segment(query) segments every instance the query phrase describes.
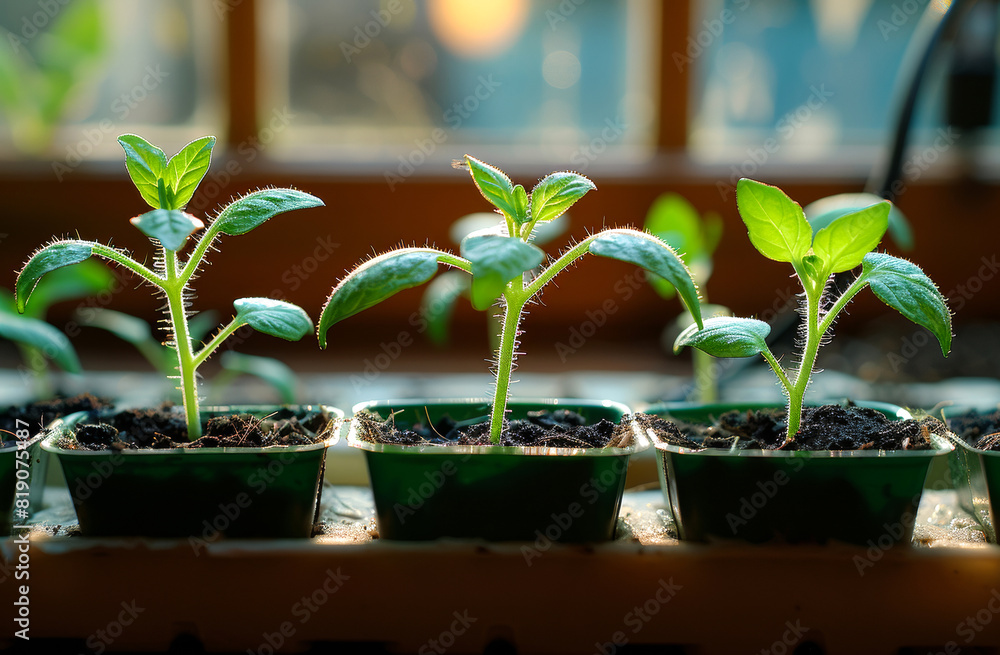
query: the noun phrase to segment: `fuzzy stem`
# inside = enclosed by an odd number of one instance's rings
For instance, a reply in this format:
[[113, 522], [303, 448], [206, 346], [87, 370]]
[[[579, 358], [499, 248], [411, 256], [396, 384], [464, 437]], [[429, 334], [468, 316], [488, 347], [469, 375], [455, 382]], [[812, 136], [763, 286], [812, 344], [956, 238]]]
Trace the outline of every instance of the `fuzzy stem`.
[[185, 284], [178, 276], [176, 252], [164, 249], [164, 262], [166, 274], [166, 283], [163, 287], [167, 300], [169, 315], [174, 334], [174, 346], [177, 356], [181, 385], [181, 390], [188, 430], [188, 439], [193, 441], [201, 437], [201, 430], [196, 371], [197, 366], [192, 350], [187, 316], [183, 296]]
[[703, 403], [710, 403], [718, 401], [718, 371], [716, 365], [716, 358], [695, 347], [692, 351], [692, 358], [694, 375], [697, 392], [697, 401]]
[[210, 342], [203, 347], [199, 352], [194, 355], [193, 365], [196, 369], [199, 366], [213, 354], [225, 339], [247, 323], [234, 319], [229, 324], [215, 335]]
[[208, 249], [211, 245], [218, 233], [218, 229], [214, 226], [217, 224], [213, 222], [199, 240], [195, 247], [188, 258], [179, 276], [180, 282], [186, 285], [197, 270]]
[[490, 429], [490, 439], [492, 444], [496, 445], [500, 443], [505, 415], [512, 368], [514, 360], [514, 351], [522, 310], [528, 296], [516, 293], [505, 293], [504, 314], [500, 345], [497, 351], [497, 374], [492, 411]]
[[830, 328], [836, 317], [853, 298], [857, 293], [861, 291], [868, 282], [868, 277], [865, 273], [856, 278], [844, 293], [835, 303], [827, 313], [818, 327], [821, 337]]
[[563, 254], [543, 271], [524, 289], [526, 296], [525, 300], [532, 297], [540, 291], [542, 287], [550, 281], [560, 272], [575, 261], [587, 253], [592, 242], [596, 239], [598, 235], [591, 235], [568, 250]]
[[824, 284], [810, 284], [807, 277], [803, 280], [807, 304], [806, 327], [806, 342], [803, 350], [801, 364], [793, 384], [788, 390], [788, 410], [787, 414], [788, 426], [786, 441], [792, 441], [800, 428], [803, 399], [814, 366], [822, 335], [819, 323], [819, 304]]

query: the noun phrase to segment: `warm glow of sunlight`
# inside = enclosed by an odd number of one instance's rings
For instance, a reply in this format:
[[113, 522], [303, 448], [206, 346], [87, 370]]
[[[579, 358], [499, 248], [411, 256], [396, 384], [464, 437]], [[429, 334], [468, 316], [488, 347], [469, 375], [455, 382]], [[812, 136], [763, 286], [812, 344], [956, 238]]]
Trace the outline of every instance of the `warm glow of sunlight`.
[[429, 19], [433, 30], [442, 43], [455, 54], [470, 58], [488, 58], [504, 52], [514, 44], [523, 31], [529, 11], [529, 3], [525, 0], [429, 0], [428, 5]]

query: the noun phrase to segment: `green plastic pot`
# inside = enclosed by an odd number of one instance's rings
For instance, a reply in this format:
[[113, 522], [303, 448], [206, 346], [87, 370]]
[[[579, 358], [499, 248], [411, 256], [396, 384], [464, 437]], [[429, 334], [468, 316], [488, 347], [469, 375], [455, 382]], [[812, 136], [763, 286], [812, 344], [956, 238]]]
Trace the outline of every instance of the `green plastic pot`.
[[[1000, 499], [1000, 452], [979, 449], [972, 446], [963, 439], [954, 435], [955, 450], [949, 457], [949, 467], [953, 483], [957, 493], [959, 506], [964, 510], [973, 515], [983, 529], [988, 541], [997, 544], [996, 519], [997, 513], [994, 508], [993, 499]], [[949, 407], [944, 410], [946, 421], [969, 411], [962, 408]]]
[[[596, 542], [613, 539], [630, 455], [649, 445], [641, 435], [633, 436], [633, 444], [626, 448], [567, 448], [476, 446], [408, 446], [376, 444], [358, 438], [356, 421], [352, 421], [347, 443], [366, 452], [380, 538], [415, 541], [443, 538], [484, 539], [493, 541]], [[353, 413], [372, 410], [385, 417], [393, 413], [396, 427], [405, 428], [417, 422], [437, 421], [446, 414], [458, 422], [476, 418], [489, 419], [489, 400], [371, 401], [356, 405]], [[607, 401], [564, 400], [516, 400], [508, 403], [509, 418], [524, 418], [529, 411], [563, 409], [577, 411], [592, 423], [604, 418], [617, 423], [630, 412], [624, 404]]]
[[[22, 447], [15, 443], [0, 448], [0, 520], [0, 535], [10, 535], [13, 526], [23, 523], [30, 514], [31, 501], [30, 497], [32, 462], [36, 459], [40, 437], [36, 435]], [[24, 481], [23, 485], [18, 486], [18, 481]], [[24, 501], [17, 505], [18, 500]], [[23, 510], [25, 514], [19, 514]]]
[[[949, 440], [934, 436], [934, 451], [793, 451], [690, 449], [667, 444], [651, 433], [659, 460], [659, 476], [665, 499], [676, 522], [681, 539], [704, 542], [721, 541], [811, 543], [841, 542], [885, 549], [896, 543], [910, 543], [921, 493], [932, 459], [954, 450]], [[723, 403], [711, 404], [669, 403], [653, 406], [645, 412], [689, 423], [706, 423], [726, 411], [775, 408], [773, 403]], [[875, 409], [894, 419], [911, 418], [907, 411], [886, 403], [860, 402], [861, 406]]]
[[[52, 425], [41, 447], [55, 454], [62, 466], [83, 536], [195, 537], [207, 542], [222, 538], [310, 538], [318, 511], [327, 448], [338, 440], [344, 412], [324, 406], [331, 418], [324, 441], [304, 446], [275, 446], [264, 448], [221, 448], [106, 451], [84, 451], [58, 448], [54, 442], [82, 422], [93, 422], [101, 417], [83, 413], [73, 414]], [[203, 409], [203, 418], [244, 412], [263, 417], [283, 408], [272, 406], [222, 406]], [[290, 410], [303, 413], [319, 408], [293, 405]]]

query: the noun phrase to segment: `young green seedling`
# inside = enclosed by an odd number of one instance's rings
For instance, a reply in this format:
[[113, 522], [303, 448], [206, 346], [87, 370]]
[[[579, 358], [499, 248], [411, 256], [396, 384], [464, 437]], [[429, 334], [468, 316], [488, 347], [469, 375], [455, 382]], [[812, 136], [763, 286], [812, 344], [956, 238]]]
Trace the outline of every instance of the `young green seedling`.
[[[677, 193], [665, 193], [656, 199], [648, 212], [644, 225], [645, 229], [663, 240], [680, 253], [699, 287], [703, 303], [709, 302], [706, 285], [713, 271], [713, 255], [722, 237], [722, 219], [712, 211], [701, 216], [691, 203]], [[716, 359], [696, 348], [692, 357], [695, 399], [703, 403], [714, 402], [718, 399], [718, 368]], [[657, 276], [647, 275], [650, 285], [657, 294], [666, 299], [672, 299], [676, 294], [675, 289]], [[693, 324], [692, 316], [684, 313], [678, 320], [679, 326], [667, 326], [671, 338], [676, 330]], [[702, 308], [714, 315], [730, 315], [730, 310], [724, 306], [706, 304]], [[669, 336], [663, 343], [669, 343]]]
[[[803, 397], [809, 384], [819, 347], [841, 311], [865, 286], [869, 286], [878, 298], [910, 320], [930, 330], [938, 340], [943, 354], [947, 356], [951, 343], [951, 316], [945, 299], [934, 284], [917, 265], [905, 260], [874, 251], [887, 229], [890, 203], [883, 202], [837, 218], [814, 233], [801, 208], [778, 188], [743, 178], [737, 185], [738, 208], [752, 243], [761, 254], [770, 259], [790, 263], [803, 288], [804, 317], [798, 372], [786, 372], [765, 343], [771, 327], [759, 319], [720, 317], [705, 320], [703, 329], [692, 326], [680, 334], [675, 343], [675, 351], [689, 345], [718, 357], [747, 357], [760, 353], [773, 369], [788, 399], [787, 440], [792, 441], [800, 428]], [[836, 287], [829, 282], [832, 275], [854, 269], [859, 266], [863, 268], [846, 290], [838, 295]]]
[[495, 369], [496, 378], [490, 427], [490, 442], [499, 445], [504, 425], [508, 393], [523, 309], [559, 273], [588, 253], [632, 263], [660, 276], [676, 287], [682, 300], [700, 327], [702, 323], [697, 291], [689, 272], [677, 254], [663, 241], [648, 233], [626, 228], [606, 229], [570, 246], [563, 254], [531, 276], [525, 274], [546, 262], [546, 253], [530, 242], [535, 227], [558, 218], [595, 186], [589, 179], [575, 173], [557, 172], [546, 176], [533, 189], [529, 196], [522, 185], [515, 185], [501, 170], [466, 155], [466, 164], [479, 191], [496, 208], [503, 220], [495, 227], [468, 235], [461, 243], [460, 256], [430, 247], [402, 248], [385, 253], [361, 264], [338, 283], [325, 304], [317, 328], [320, 347], [326, 347], [328, 329], [336, 323], [377, 304], [404, 289], [417, 286], [432, 279], [441, 263], [471, 275], [470, 299], [475, 309], [484, 310], [499, 301], [502, 311], [502, 328]]
[[289, 340], [299, 340], [312, 329], [312, 321], [304, 310], [293, 304], [268, 298], [242, 298], [234, 302], [235, 316], [207, 343], [196, 349], [190, 330], [188, 308], [192, 294], [191, 283], [217, 237], [222, 235], [237, 236], [249, 232], [277, 214], [291, 210], [324, 205], [317, 197], [294, 189], [264, 189], [247, 194], [226, 206], [196, 240], [187, 258], [181, 255], [191, 235], [205, 227], [201, 220], [183, 211], [209, 168], [215, 137], [203, 137], [190, 143], [168, 161], [163, 152], [137, 135], [124, 135], [118, 139], [126, 154], [126, 169], [142, 197], [154, 209], [130, 220], [153, 242], [157, 251], [153, 267], [149, 268], [131, 257], [128, 252], [92, 241], [58, 240], [42, 248], [33, 255], [18, 274], [15, 296], [18, 311], [24, 312], [29, 297], [42, 277], [53, 270], [97, 256], [119, 265], [137, 275], [165, 298], [169, 340], [167, 345], [174, 350], [188, 430], [188, 439], [195, 440], [201, 435], [198, 389], [196, 375], [198, 367], [234, 332], [246, 324], [263, 333]]
[[67, 373], [81, 373], [81, 368], [77, 353], [64, 332], [44, 320], [49, 308], [56, 303], [95, 295], [108, 290], [114, 278], [110, 270], [100, 262], [88, 261], [62, 269], [49, 276], [38, 285], [31, 308], [23, 316], [17, 312], [13, 294], [6, 289], [0, 289], [0, 337], [14, 342], [22, 355], [23, 365], [18, 367], [25, 377], [33, 379], [37, 398], [47, 398], [55, 395], [56, 389], [48, 373], [48, 360]]
[[[170, 377], [176, 370], [176, 352], [162, 343], [154, 334], [154, 329], [145, 320], [113, 310], [101, 308], [83, 308], [73, 314], [78, 325], [103, 329], [130, 344], [158, 371]], [[220, 395], [221, 391], [242, 374], [255, 376], [267, 383], [278, 393], [282, 404], [292, 404], [296, 402], [297, 377], [290, 367], [272, 358], [247, 355], [227, 349], [218, 360], [222, 370], [210, 383], [209, 400]], [[218, 323], [216, 313], [211, 310], [189, 316], [189, 338], [199, 343]]]

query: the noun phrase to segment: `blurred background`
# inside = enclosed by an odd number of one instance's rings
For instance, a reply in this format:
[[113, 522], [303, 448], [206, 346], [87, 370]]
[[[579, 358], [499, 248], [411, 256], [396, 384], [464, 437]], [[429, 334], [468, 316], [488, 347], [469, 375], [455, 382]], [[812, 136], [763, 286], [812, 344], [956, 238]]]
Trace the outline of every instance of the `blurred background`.
[[[718, 215], [722, 231], [712, 267], [710, 297], [741, 315], [793, 317], [795, 290], [786, 265], [764, 260], [752, 249], [736, 211], [735, 182], [745, 176], [778, 185], [803, 205], [830, 194], [870, 190], [893, 178], [890, 194], [909, 221], [912, 244], [886, 237], [884, 248], [917, 261], [951, 300], [955, 315], [955, 353], [946, 361], [927, 336], [869, 294], [858, 296], [821, 364], [875, 381], [997, 375], [998, 203], [997, 2], [970, 2], [921, 68], [927, 44], [953, 2], [936, 0], [276, 0], [5, 0], [0, 6], [0, 253], [8, 271], [0, 287], [13, 288], [15, 272], [36, 247], [54, 235], [78, 235], [147, 254], [149, 242], [127, 222], [146, 207], [126, 176], [117, 135], [137, 132], [171, 154], [205, 133], [219, 136], [212, 167], [188, 210], [209, 217], [234, 195], [268, 185], [295, 186], [324, 198], [327, 207], [281, 216], [246, 237], [225, 239], [198, 282], [195, 308], [228, 315], [237, 296], [271, 296], [301, 304], [315, 319], [331, 287], [355, 262], [401, 243], [457, 248], [449, 228], [461, 216], [489, 209], [466, 175], [450, 164], [467, 153], [497, 165], [527, 188], [551, 170], [578, 170], [599, 187], [576, 205], [563, 235], [544, 246], [550, 251], [601, 226], [641, 225], [662, 193], [680, 194], [702, 215]], [[593, 258], [561, 278], [524, 321], [522, 370], [603, 369], [684, 372], [690, 355], [674, 357], [661, 349], [661, 331], [680, 313], [679, 301], [661, 299], [642, 276], [624, 264]], [[384, 353], [391, 371], [436, 370], [481, 371], [490, 349], [485, 316], [456, 303], [447, 348], [436, 347], [425, 335], [419, 288], [335, 326], [325, 353], [310, 338], [294, 345], [251, 335], [239, 349], [279, 357], [301, 371], [362, 371]], [[77, 328], [74, 311], [103, 306], [155, 321], [160, 302], [127, 277], [99, 297], [54, 305], [48, 320], [71, 336], [87, 370], [143, 365], [106, 332]], [[887, 170], [907, 91], [919, 70], [921, 83], [895, 178]], [[0, 341], [0, 366], [16, 366], [17, 351]]]

